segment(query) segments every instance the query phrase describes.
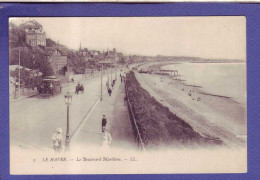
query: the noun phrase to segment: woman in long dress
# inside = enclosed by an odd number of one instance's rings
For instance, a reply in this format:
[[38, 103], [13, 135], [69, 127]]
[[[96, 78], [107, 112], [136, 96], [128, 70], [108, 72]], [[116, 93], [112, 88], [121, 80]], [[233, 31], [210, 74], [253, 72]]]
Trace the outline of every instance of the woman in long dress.
[[106, 127], [104, 130], [104, 132], [102, 132], [102, 149], [105, 150], [110, 150], [110, 146], [112, 139], [111, 135], [108, 131]]
[[53, 148], [56, 153], [61, 152], [63, 147], [62, 141], [63, 141], [62, 133], [62, 129], [60, 128], [56, 128], [54, 134], [52, 136], [53, 144]]

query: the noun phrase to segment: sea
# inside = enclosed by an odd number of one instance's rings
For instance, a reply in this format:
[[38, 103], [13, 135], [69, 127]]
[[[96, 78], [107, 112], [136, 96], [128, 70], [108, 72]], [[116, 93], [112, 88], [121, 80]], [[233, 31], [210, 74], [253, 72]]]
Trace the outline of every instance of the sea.
[[163, 66], [162, 65], [161, 69], [168, 70], [177, 70], [180, 75], [180, 79], [185, 80], [185, 83], [190, 85], [201, 86], [203, 91], [206, 93], [216, 95], [230, 97], [235, 101], [244, 105], [246, 105], [247, 88], [246, 77], [246, 63], [180, 63], [178, 64], [174, 64]]

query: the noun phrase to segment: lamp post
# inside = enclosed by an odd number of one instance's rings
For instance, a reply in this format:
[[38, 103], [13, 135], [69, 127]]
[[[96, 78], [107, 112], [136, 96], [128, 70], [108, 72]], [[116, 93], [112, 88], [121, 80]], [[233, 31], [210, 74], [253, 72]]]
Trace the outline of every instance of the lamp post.
[[103, 78], [103, 63], [101, 63], [101, 92], [100, 101], [102, 101], [102, 89], [103, 87], [102, 86], [103, 82], [102, 84]]
[[117, 66], [114, 68], [116, 69], [115, 80], [117, 80]]
[[21, 82], [20, 78], [21, 80], [21, 76], [20, 73], [21, 75], [20, 70], [20, 66], [21, 68], [20, 63], [20, 46], [19, 48], [19, 67], [18, 68], [19, 72], [19, 76], [18, 74], [19, 78], [19, 87], [18, 98], [20, 98], [20, 89], [21, 87], [20, 86]]
[[71, 105], [72, 101], [72, 96], [68, 91], [67, 94], [63, 97], [65, 97], [65, 103], [67, 106], [67, 125], [66, 138], [65, 145], [68, 150], [69, 147], [69, 143], [70, 139], [69, 134], [69, 106]]
[[110, 84], [112, 87], [112, 65], [110, 68], [111, 72], [110, 73], [111, 77], [110, 75], [111, 79], [110, 77], [111, 82], [110, 80], [111, 84]]

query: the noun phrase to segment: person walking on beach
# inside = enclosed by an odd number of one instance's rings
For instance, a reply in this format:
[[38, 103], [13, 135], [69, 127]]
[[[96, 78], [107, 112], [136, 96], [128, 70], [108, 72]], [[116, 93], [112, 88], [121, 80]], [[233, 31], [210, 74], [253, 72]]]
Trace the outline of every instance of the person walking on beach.
[[112, 93], [112, 92], [111, 88], [108, 88], [108, 93], [110, 97]]
[[102, 120], [102, 131], [103, 133], [106, 126], [107, 122], [106, 116], [105, 118], [105, 115], [103, 115]]
[[110, 150], [110, 145], [112, 141], [112, 138], [110, 133], [109, 133], [107, 128], [106, 127], [102, 133], [102, 150]]
[[63, 140], [62, 133], [62, 129], [60, 128], [56, 128], [52, 136], [53, 144], [53, 148], [56, 153], [58, 153], [62, 151], [63, 146], [62, 142]]

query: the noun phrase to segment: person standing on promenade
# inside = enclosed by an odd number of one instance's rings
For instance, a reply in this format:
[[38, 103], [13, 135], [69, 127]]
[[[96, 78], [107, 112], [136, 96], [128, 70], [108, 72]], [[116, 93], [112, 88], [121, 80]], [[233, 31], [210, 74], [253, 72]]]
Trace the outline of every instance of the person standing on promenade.
[[108, 93], [110, 97], [112, 93], [112, 92], [111, 88], [108, 88]]
[[56, 153], [58, 153], [62, 151], [63, 146], [62, 142], [63, 140], [62, 133], [62, 129], [60, 128], [56, 128], [54, 134], [52, 136], [53, 144], [53, 148]]
[[106, 127], [102, 133], [102, 150], [110, 150], [110, 146], [112, 139], [111, 134], [109, 133], [107, 128]]
[[105, 118], [105, 115], [103, 115], [102, 120], [102, 131], [103, 133], [106, 126], [107, 122], [106, 116]]

